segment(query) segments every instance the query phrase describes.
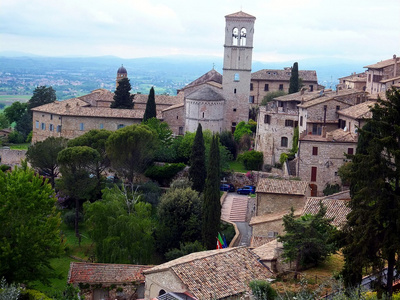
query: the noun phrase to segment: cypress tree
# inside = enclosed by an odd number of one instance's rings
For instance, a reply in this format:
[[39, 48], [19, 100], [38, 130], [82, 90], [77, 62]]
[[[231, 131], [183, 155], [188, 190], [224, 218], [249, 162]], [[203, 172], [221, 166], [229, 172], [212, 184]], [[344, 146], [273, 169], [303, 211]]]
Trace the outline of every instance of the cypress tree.
[[296, 61], [293, 65], [291, 72], [290, 82], [289, 89], [289, 94], [295, 93], [299, 91], [299, 79], [298, 68], [298, 64]]
[[221, 211], [220, 194], [219, 186], [220, 184], [220, 168], [219, 139], [218, 135], [214, 135], [212, 139], [210, 150], [206, 181], [204, 191], [204, 196], [202, 214], [202, 234], [203, 242], [206, 248], [211, 250], [216, 248], [216, 237], [217, 237], [220, 224]]
[[145, 122], [150, 119], [152, 118], [156, 118], [156, 107], [155, 98], [154, 89], [155, 88], [151, 87], [146, 105], [145, 114], [144, 112], [143, 122]]
[[207, 173], [205, 163], [205, 148], [204, 141], [201, 124], [199, 122], [197, 129], [194, 141], [193, 143], [191, 156], [190, 161], [189, 177], [192, 182], [192, 188], [200, 193], [202, 193], [204, 189], [205, 182]]
[[126, 109], [132, 109], [134, 105], [133, 100], [133, 95], [130, 94], [131, 86], [128, 78], [123, 78], [118, 82], [118, 86], [115, 91], [114, 94], [113, 101], [110, 106], [111, 108]]

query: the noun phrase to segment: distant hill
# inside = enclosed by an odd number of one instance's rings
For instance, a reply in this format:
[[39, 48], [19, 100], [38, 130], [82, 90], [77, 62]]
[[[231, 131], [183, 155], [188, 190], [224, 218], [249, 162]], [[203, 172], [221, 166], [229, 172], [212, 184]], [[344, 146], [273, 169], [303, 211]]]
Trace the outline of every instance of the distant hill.
[[[8, 53], [0, 52], [0, 94], [31, 94], [35, 87], [39, 85], [53, 86], [57, 93], [58, 99], [65, 99], [89, 93], [92, 90], [99, 88], [114, 90], [117, 69], [122, 65], [127, 69], [133, 92], [148, 93], [153, 85], [157, 94], [175, 94], [177, 89], [181, 88], [213, 68], [222, 74], [223, 57], [215, 57], [172, 56], [125, 59], [112, 56], [90, 57], [46, 57], [36, 56], [25, 53]], [[299, 69], [308, 70], [316, 70], [319, 83], [329, 88], [334, 88], [338, 78], [349, 75], [353, 72], [363, 72], [363, 66], [375, 62], [357, 62], [338, 60], [327, 60], [320, 59], [316, 60], [299, 60]], [[253, 72], [263, 69], [279, 69], [292, 66], [294, 62], [285, 62], [273, 63], [254, 61], [252, 68]]]

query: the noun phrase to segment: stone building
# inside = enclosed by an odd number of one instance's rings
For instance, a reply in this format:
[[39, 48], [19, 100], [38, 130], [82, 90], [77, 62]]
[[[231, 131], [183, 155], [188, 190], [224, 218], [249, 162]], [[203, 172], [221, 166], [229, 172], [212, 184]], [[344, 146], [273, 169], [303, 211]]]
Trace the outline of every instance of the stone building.
[[354, 73], [348, 76], [339, 78], [339, 83], [336, 87], [337, 90], [346, 89], [354, 89], [366, 91], [366, 86], [367, 76], [366, 72], [362, 73], [355, 73], [354, 71]]
[[259, 261], [259, 257], [246, 247], [235, 247], [222, 249], [198, 252], [187, 255], [144, 271], [145, 279], [145, 299], [147, 300], [164, 295], [179, 295], [186, 299], [238, 299], [246, 296], [250, 290], [247, 283], [253, 280], [267, 280], [273, 276], [272, 272]]
[[[290, 80], [292, 68], [288, 67], [281, 70], [265, 69], [252, 73], [251, 77], [250, 90], [250, 94], [249, 103], [256, 105], [260, 105], [264, 97], [270, 92], [281, 91], [288, 92], [289, 90]], [[312, 70], [298, 70], [299, 76], [302, 80], [302, 85], [307, 89], [312, 92], [318, 90], [318, 83], [316, 71]]]
[[352, 133], [357, 133], [358, 128], [362, 128], [368, 120], [372, 118], [372, 113], [370, 109], [377, 102], [373, 101], [367, 101], [338, 111], [339, 124], [342, 129], [346, 128], [346, 130]]
[[392, 59], [384, 60], [375, 64], [370, 65], [363, 67], [367, 69], [366, 73], [367, 77], [366, 91], [371, 94], [375, 94], [386, 91], [393, 85], [400, 85], [400, 58], [395, 55], [394, 54]]

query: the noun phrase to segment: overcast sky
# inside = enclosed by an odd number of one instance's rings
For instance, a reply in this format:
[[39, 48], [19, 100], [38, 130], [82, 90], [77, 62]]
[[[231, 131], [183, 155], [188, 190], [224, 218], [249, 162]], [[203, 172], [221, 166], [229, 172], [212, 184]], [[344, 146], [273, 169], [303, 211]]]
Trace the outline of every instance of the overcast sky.
[[126, 58], [176, 55], [210, 55], [222, 57], [223, 53], [225, 15], [237, 12], [241, 10], [256, 17], [254, 41], [253, 60], [269, 62], [294, 61], [310, 58], [339, 58], [375, 62], [391, 58], [394, 53], [400, 56], [400, 0], [394, 0], [207, 0], [18, 0], [0, 0], [0, 53], [6, 51], [16, 51], [46, 56], [95, 56], [110, 55]]

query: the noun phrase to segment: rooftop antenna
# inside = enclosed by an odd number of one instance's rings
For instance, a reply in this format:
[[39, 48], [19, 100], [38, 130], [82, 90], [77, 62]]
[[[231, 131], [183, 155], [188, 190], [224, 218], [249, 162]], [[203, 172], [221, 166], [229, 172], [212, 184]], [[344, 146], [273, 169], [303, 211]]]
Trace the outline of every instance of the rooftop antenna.
[[213, 63], [213, 71], [215, 68], [215, 63]]

